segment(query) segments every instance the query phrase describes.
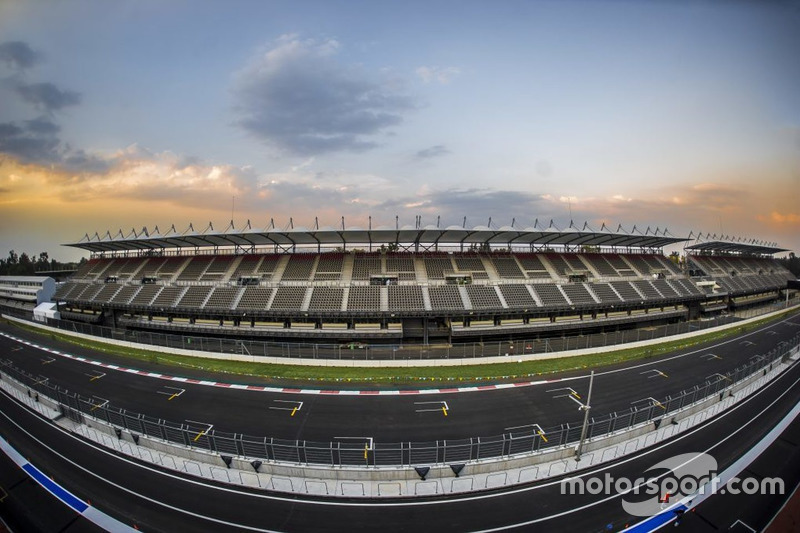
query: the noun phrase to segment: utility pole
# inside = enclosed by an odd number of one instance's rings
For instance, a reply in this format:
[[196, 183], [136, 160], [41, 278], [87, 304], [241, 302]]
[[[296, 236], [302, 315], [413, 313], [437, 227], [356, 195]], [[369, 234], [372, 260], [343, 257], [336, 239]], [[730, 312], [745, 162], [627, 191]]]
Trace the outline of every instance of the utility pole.
[[580, 461], [581, 456], [588, 428], [589, 412], [591, 408], [591, 400], [593, 384], [594, 373], [593, 369], [590, 374], [589, 388], [587, 397], [586, 404], [581, 405], [580, 409], [584, 411], [584, 420], [580, 440], [576, 452], [576, 462]]

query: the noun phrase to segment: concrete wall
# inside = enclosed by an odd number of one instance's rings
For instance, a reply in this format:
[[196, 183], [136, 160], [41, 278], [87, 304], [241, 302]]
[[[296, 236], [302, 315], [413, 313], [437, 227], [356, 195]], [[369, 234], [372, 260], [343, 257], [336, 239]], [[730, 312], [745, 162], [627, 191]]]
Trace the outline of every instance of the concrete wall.
[[[264, 458], [232, 457], [231, 468], [252, 472], [251, 460], [258, 459], [263, 462], [258, 472], [285, 477], [334, 480], [342, 479], [373, 482], [388, 481], [415, 481], [420, 479], [412, 466], [359, 466], [309, 465], [270, 461]], [[576, 446], [574, 442], [569, 444], [533, 452], [466, 462], [470, 475], [501, 472], [575, 458]], [[194, 461], [227, 468], [220, 454], [143, 435], [138, 435], [138, 444], [151, 450]], [[765, 377], [764, 373], [759, 371], [726, 390], [721, 398], [719, 393], [700, 400], [662, 418], [662, 425], [675, 424], [730, 398], [728, 392], [736, 393]], [[635, 426], [587, 440], [584, 447], [584, 455], [652, 433], [656, 430], [653, 420]], [[85, 426], [117, 439], [115, 426], [81, 412]], [[440, 465], [428, 464], [414, 466], [430, 466], [429, 478], [453, 477], [449, 464]], [[59, 411], [59, 403], [45, 396], [39, 395], [39, 402], [55, 411]], [[4, 374], [3, 381], [24, 393], [30, 389]], [[788, 364], [777, 362], [766, 370], [776, 370], [770, 379], [788, 368]], [[122, 429], [120, 439], [131, 443], [135, 442], [130, 431]]]
[[107, 344], [142, 350], [147, 350], [180, 355], [225, 360], [290, 365], [336, 367], [377, 367], [390, 368], [458, 366], [464, 366], [521, 361], [531, 361], [605, 353], [625, 349], [646, 348], [668, 342], [690, 339], [712, 333], [731, 330], [759, 320], [774, 317], [786, 311], [780, 310], [730, 324], [663, 338], [634, 342], [611, 346], [548, 353], [507, 356], [493, 356], [477, 358], [416, 360], [384, 360], [362, 361], [326, 359], [324, 360], [312, 359], [256, 356], [217, 353], [156, 346], [112, 339], [101, 338], [90, 335], [62, 330], [27, 321], [7, 315], [1, 315], [5, 319], [59, 334]]

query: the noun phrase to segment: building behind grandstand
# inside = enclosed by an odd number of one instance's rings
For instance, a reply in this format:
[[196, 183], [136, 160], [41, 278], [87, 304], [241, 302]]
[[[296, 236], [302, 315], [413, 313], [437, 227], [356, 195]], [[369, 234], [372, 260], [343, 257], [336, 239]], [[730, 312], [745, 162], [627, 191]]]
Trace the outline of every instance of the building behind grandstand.
[[[771, 256], [785, 250], [772, 244], [706, 240], [694, 242], [658, 230], [650, 232], [581, 228], [477, 228], [421, 226], [419, 221], [415, 227], [335, 229], [331, 228], [235, 229], [176, 232], [147, 231], [88, 237], [67, 245], [88, 251], [92, 257], [53, 295], [63, 319], [100, 324], [120, 329], [283, 341], [405, 344], [452, 343], [590, 333], [687, 321], [788, 298], [787, 281], [794, 277]], [[687, 260], [681, 265], [663, 254], [664, 246], [683, 244]]]

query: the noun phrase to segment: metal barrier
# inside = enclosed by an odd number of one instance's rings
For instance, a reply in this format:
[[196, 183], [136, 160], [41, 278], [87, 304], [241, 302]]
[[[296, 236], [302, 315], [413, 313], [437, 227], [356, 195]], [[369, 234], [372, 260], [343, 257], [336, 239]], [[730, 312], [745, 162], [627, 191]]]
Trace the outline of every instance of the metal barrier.
[[[222, 432], [192, 423], [177, 423], [114, 407], [111, 403], [84, 397], [56, 386], [13, 366], [10, 360], [0, 361], [0, 377], [5, 373], [29, 388], [28, 394], [44, 395], [57, 402], [62, 414], [79, 423], [84, 423], [86, 414], [137, 436], [142, 435], [185, 446], [223, 455], [303, 465], [352, 466], [389, 466], [438, 465], [507, 457], [578, 443], [583, 423], [578, 421], [542, 428], [537, 427], [493, 436], [423, 442], [400, 442], [388, 443], [354, 439], [332, 442], [299, 441]], [[789, 342], [783, 342], [769, 352], [754, 358], [751, 362], [713, 380], [706, 380], [687, 390], [652, 401], [648, 406], [631, 407], [628, 411], [609, 413], [589, 419], [588, 438], [605, 435], [664, 418], [688, 406], [720, 394], [759, 372], [766, 373], [773, 365], [800, 345], [800, 333]]]
[[[103, 326], [64, 320], [47, 319], [46, 325], [67, 331], [94, 336], [100, 339], [110, 339], [160, 347], [176, 348], [203, 352], [291, 358], [350, 360], [416, 360], [439, 359], [471, 359], [494, 356], [508, 356], [536, 354], [623, 345], [627, 343], [657, 339], [693, 332], [732, 323], [742, 319], [729, 315], [699, 322], [685, 322], [651, 327], [581, 335], [566, 335], [559, 337], [529, 338], [524, 340], [462, 343], [448, 345], [386, 344], [333, 344], [290, 342], [273, 342], [197, 336], [115, 329]], [[17, 310], [3, 310], [5, 314], [31, 321], [33, 315]], [[783, 309], [783, 304], [777, 304], [768, 308], [761, 308], [761, 313]], [[565, 321], [564, 327], [571, 325]]]

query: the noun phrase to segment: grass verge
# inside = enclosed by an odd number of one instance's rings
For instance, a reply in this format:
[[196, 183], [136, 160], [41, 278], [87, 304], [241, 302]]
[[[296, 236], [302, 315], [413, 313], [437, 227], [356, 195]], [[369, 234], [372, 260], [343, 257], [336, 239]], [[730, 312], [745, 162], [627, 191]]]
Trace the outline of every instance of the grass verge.
[[688, 339], [666, 341], [660, 344], [642, 348], [626, 348], [598, 354], [529, 361], [460, 366], [384, 368], [306, 366], [248, 362], [177, 355], [155, 351], [122, 347], [45, 331], [35, 327], [7, 321], [10, 325], [33, 332], [38, 335], [82, 347], [164, 367], [161, 371], [165, 373], [174, 372], [174, 368], [192, 368], [210, 372], [252, 377], [275, 383], [299, 383], [306, 385], [323, 386], [330, 383], [340, 386], [349, 382], [364, 383], [380, 386], [412, 385], [416, 387], [431, 385], [525, 379], [557, 372], [600, 367], [640, 359], [645, 359], [751, 331], [768, 322], [776, 320], [794, 310], [789, 310], [772, 318], [766, 318], [719, 332], [713, 332]]

